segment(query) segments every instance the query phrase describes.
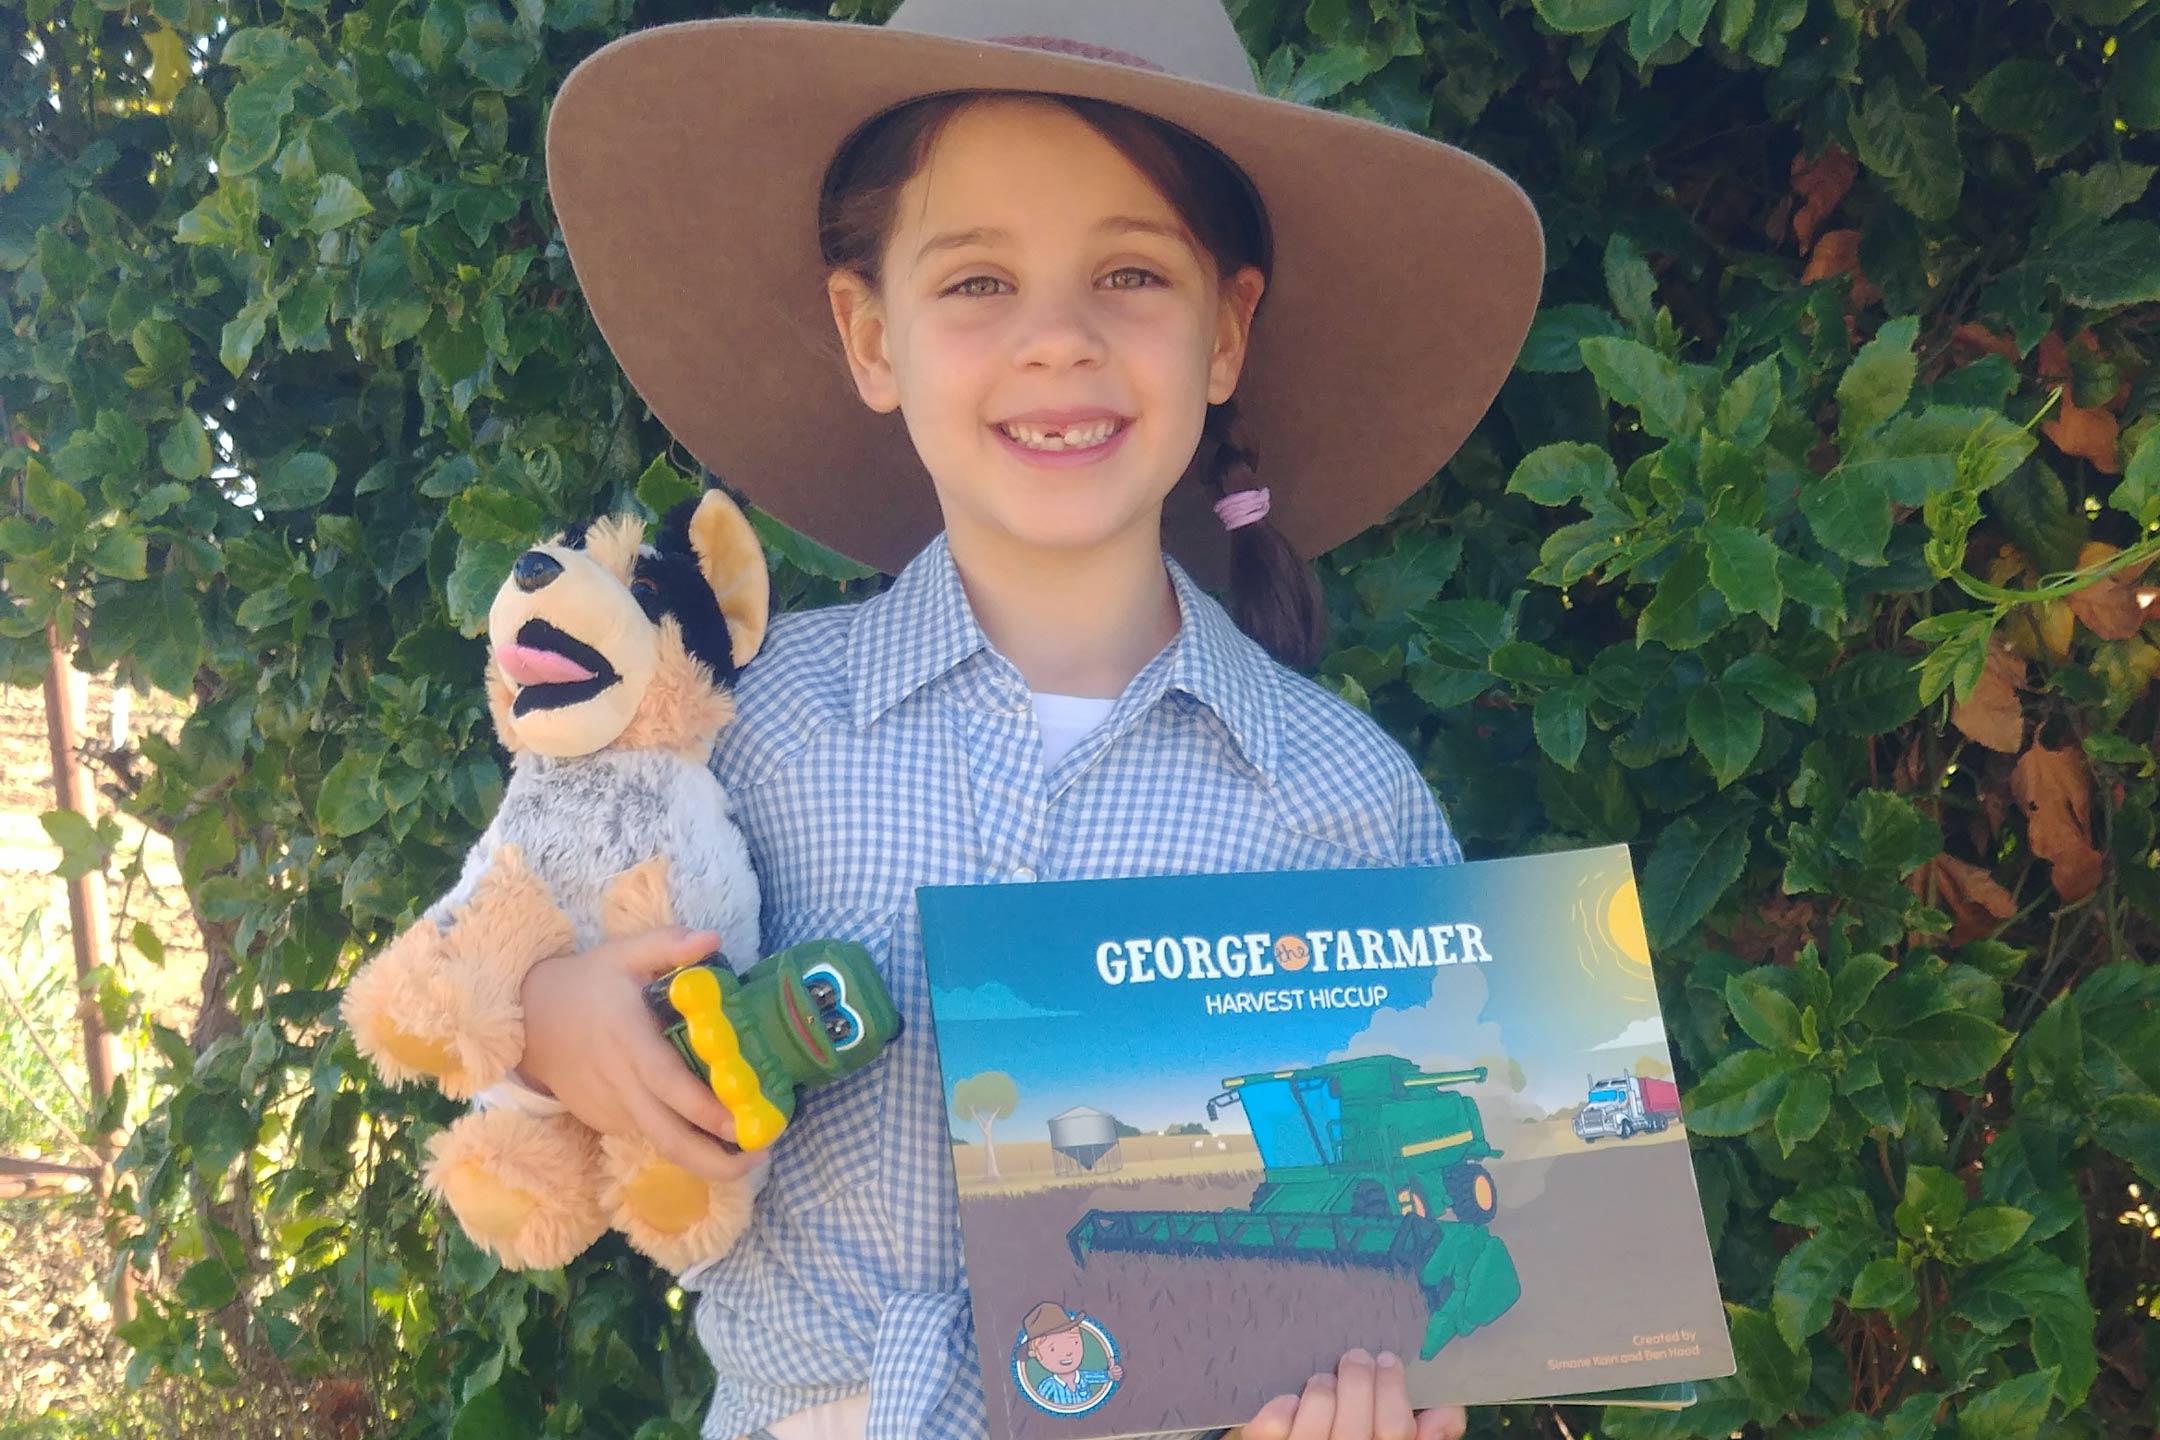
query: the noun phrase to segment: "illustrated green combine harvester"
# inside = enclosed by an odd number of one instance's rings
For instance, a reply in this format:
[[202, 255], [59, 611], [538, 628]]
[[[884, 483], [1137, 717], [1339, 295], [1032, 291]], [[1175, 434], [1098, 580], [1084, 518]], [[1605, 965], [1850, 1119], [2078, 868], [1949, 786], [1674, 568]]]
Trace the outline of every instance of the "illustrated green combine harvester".
[[1494, 1181], [1481, 1161], [1501, 1155], [1486, 1140], [1477, 1104], [1454, 1087], [1486, 1080], [1485, 1067], [1428, 1074], [1398, 1056], [1370, 1056], [1311, 1067], [1230, 1077], [1207, 1108], [1211, 1121], [1228, 1105], [1242, 1104], [1260, 1153], [1265, 1175], [1245, 1210], [1091, 1210], [1067, 1234], [1076, 1263], [1084, 1266], [1091, 1252], [1120, 1252], [1214, 1259], [1238, 1257], [1364, 1267], [1411, 1275], [1419, 1283], [1430, 1314], [1420, 1357], [1429, 1360], [1449, 1341], [1496, 1320], [1520, 1298], [1521, 1286], [1506, 1245], [1486, 1228], [1498, 1209]]

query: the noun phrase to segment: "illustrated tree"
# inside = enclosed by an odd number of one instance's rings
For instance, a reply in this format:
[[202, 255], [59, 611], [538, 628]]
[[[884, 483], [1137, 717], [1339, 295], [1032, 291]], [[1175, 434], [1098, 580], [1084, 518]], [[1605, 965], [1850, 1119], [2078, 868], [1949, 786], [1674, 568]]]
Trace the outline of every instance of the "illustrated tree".
[[996, 1122], [1011, 1115], [1018, 1104], [1017, 1086], [1010, 1076], [1000, 1071], [987, 1071], [961, 1081], [954, 1088], [952, 1107], [958, 1117], [979, 1127], [985, 1149], [985, 1178], [996, 1179], [1001, 1177], [994, 1142], [993, 1130]]

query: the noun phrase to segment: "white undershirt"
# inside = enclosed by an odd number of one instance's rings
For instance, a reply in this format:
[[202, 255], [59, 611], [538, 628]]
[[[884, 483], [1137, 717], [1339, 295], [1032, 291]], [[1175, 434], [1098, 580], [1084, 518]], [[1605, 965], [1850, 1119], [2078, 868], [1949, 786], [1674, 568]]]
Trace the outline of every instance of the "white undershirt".
[[1107, 718], [1115, 706], [1115, 699], [1072, 696], [1040, 692], [1030, 692], [1034, 710], [1043, 740], [1045, 770], [1052, 768], [1084, 737]]

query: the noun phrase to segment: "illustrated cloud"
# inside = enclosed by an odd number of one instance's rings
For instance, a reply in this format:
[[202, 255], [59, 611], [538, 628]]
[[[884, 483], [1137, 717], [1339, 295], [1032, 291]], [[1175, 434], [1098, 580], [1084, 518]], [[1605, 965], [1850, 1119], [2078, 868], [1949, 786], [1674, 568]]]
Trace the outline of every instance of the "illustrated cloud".
[[1660, 1016], [1635, 1019], [1614, 1038], [1589, 1048], [1593, 1051], [1600, 1051], [1657, 1047], [1666, 1044], [1667, 1035]]
[[1079, 1013], [1069, 1010], [1050, 1010], [1039, 1007], [1023, 999], [1007, 986], [998, 982], [989, 982], [979, 986], [935, 991], [939, 1021], [998, 1021], [1064, 1018]]

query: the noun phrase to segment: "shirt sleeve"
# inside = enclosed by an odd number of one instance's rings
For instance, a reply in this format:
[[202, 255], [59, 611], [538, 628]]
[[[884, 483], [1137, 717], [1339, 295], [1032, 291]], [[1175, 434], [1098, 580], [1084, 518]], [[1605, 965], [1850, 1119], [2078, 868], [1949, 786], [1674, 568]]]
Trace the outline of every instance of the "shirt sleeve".
[[1413, 764], [1406, 764], [1401, 808], [1404, 864], [1408, 866], [1426, 866], [1461, 863], [1464, 856], [1440, 805], [1429, 786]]

